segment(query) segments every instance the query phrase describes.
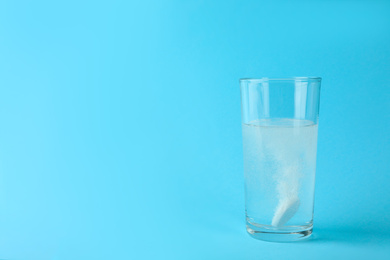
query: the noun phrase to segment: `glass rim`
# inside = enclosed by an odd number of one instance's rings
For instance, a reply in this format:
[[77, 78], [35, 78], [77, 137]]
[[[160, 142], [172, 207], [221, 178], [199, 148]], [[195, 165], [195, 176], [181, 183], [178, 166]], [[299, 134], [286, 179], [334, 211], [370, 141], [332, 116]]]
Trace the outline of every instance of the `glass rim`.
[[322, 80], [322, 79], [323, 78], [314, 76], [315, 77], [308, 76], [310, 77], [297, 77], [279, 78], [270, 78], [266, 77], [256, 78], [242, 78], [241, 77], [240, 82], [248, 81], [249, 82], [261, 82], [280, 81], [318, 81], [318, 82]]

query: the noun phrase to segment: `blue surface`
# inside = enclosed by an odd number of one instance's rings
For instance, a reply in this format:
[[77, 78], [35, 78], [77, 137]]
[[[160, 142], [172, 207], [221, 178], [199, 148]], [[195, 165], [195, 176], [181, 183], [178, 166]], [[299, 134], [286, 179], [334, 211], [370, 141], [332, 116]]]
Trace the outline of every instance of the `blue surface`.
[[[377, 1], [154, 1], [1, 1], [0, 9], [0, 258], [9, 259], [370, 259], [388, 259], [390, 255], [390, 148], [390, 3]], [[307, 242], [288, 244], [267, 243], [252, 239], [245, 233], [244, 220], [243, 175], [239, 77], [323, 76], [320, 116], [314, 237]]]

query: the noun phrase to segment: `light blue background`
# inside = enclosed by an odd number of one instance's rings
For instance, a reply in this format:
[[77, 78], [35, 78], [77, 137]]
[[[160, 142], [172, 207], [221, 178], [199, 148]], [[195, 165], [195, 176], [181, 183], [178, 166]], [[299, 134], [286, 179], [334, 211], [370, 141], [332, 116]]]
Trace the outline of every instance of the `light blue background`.
[[[0, 258], [13, 259], [385, 259], [390, 257], [390, 138], [390, 2], [366, 1], [150, 1], [1, 1], [0, 9]], [[243, 174], [239, 77], [273, 77], [302, 76], [323, 76], [320, 117], [314, 236], [312, 240], [291, 244], [266, 243], [252, 239], [246, 234], [244, 223]]]

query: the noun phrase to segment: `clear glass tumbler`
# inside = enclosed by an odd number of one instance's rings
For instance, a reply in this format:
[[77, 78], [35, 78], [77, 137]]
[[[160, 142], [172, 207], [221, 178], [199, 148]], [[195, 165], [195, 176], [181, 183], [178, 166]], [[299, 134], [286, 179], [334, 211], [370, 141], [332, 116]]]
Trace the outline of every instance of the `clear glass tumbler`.
[[297, 77], [293, 78], [272, 78], [240, 79], [244, 160], [246, 224], [248, 233], [255, 238], [269, 241], [286, 242], [300, 240], [308, 237], [312, 234], [317, 144], [319, 105], [321, 78], [317, 77]]

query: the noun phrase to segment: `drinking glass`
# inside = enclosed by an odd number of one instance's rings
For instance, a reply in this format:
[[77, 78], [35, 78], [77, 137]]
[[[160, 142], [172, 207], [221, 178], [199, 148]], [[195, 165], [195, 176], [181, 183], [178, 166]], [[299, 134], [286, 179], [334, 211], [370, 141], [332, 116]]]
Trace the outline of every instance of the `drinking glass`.
[[300, 240], [310, 236], [313, 228], [313, 216], [315, 181], [318, 125], [319, 105], [321, 78], [317, 77], [296, 77], [292, 78], [274, 78], [240, 79], [244, 166], [246, 226], [249, 234], [255, 238], [269, 241], [286, 242]]

